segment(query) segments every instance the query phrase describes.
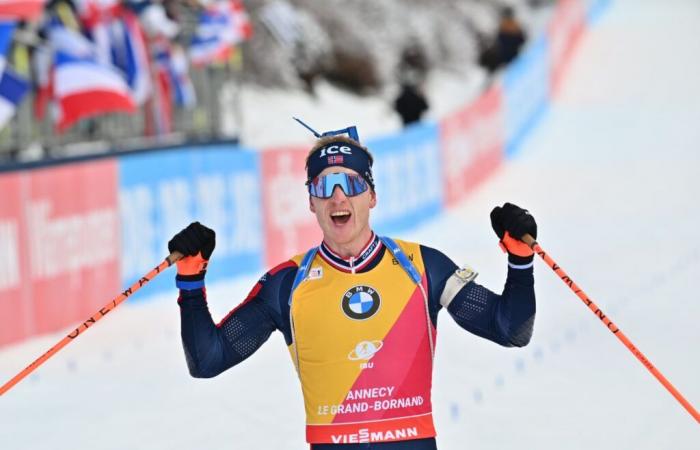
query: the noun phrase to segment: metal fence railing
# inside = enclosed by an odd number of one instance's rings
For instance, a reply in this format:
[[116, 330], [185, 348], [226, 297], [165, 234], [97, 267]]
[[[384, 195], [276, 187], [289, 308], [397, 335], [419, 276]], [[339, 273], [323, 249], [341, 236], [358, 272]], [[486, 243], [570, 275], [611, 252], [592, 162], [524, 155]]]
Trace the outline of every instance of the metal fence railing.
[[[223, 138], [232, 139], [231, 130], [223, 129], [221, 92], [224, 85], [234, 84], [240, 77], [234, 63], [225, 65], [191, 68], [190, 73], [197, 99], [196, 104], [188, 108], [172, 105], [172, 124], [169, 130], [157, 130], [153, 123], [159, 119], [157, 109], [152, 107], [148, 102], [133, 114], [110, 114], [82, 120], [63, 133], [59, 133], [55, 130], [53, 117], [49, 107], [42, 121], [37, 119], [34, 110], [34, 93], [28, 93], [19, 106], [15, 116], [0, 132], [0, 164], [39, 158], [69, 156], [79, 154], [126, 150], [159, 144], [179, 143], [186, 141], [217, 140]], [[232, 105], [222, 105], [226, 108]]]

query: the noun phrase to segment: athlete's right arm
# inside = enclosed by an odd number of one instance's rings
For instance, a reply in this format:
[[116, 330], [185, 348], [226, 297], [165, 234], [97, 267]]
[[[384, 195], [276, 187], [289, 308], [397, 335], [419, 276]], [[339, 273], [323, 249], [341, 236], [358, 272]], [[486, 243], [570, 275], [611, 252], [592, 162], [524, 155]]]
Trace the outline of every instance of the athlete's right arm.
[[194, 377], [201, 378], [213, 377], [246, 359], [261, 347], [275, 329], [285, 330], [285, 323], [277, 305], [284, 294], [279, 289], [287, 284], [291, 285], [296, 269], [288, 266], [286, 270], [279, 271], [271, 270], [255, 285], [245, 300], [216, 325], [209, 311], [206, 299], [206, 292], [204, 288], [180, 289], [180, 296], [178, 300], [181, 316], [181, 337], [190, 374]]
[[212, 377], [241, 362], [255, 352], [268, 338], [275, 329], [284, 329], [280, 306], [284, 293], [280, 290], [291, 284], [289, 272], [293, 269], [296, 273], [296, 265], [292, 263], [286, 265], [284, 271], [274, 269], [261, 278], [244, 301], [224, 318], [219, 324], [215, 324], [208, 309], [204, 280], [209, 259], [215, 247], [215, 232], [200, 223], [194, 222], [174, 236], [168, 244], [169, 251], [182, 253], [184, 257], [177, 262], [177, 273], [176, 283], [180, 291], [179, 302], [181, 315], [181, 336], [189, 370], [192, 376], [200, 378]]

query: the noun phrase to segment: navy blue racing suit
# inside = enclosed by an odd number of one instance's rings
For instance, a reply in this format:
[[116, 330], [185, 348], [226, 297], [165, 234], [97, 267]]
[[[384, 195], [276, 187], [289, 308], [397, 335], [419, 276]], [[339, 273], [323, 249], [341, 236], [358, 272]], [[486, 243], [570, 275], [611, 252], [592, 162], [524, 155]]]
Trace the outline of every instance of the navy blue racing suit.
[[[287, 261], [270, 270], [258, 281], [244, 301], [216, 324], [213, 320], [207, 306], [205, 290], [201, 288], [189, 290], [181, 289], [178, 301], [181, 313], [181, 335], [187, 363], [191, 376], [199, 378], [213, 377], [248, 358], [278, 329], [283, 335], [288, 346], [292, 342], [288, 302], [293, 280], [299, 267], [292, 261]], [[515, 267], [509, 264], [506, 282], [501, 296], [474, 282], [465, 285], [446, 309], [459, 326], [473, 334], [507, 347], [521, 347], [528, 343], [532, 335], [535, 313], [533, 266]], [[459, 267], [441, 252], [430, 247], [420, 246], [428, 281], [429, 316], [436, 326], [438, 313], [443, 309], [439, 301], [447, 280]], [[436, 449], [435, 438], [418, 440], [367, 444], [315, 444], [310, 447], [314, 450], [349, 449], [411, 450]], [[325, 255], [341, 270], [362, 267], [358, 272], [371, 271], [384, 256], [391, 257], [380, 241], [381, 248], [373, 254], [372, 261], [344, 260], [331, 253]]]

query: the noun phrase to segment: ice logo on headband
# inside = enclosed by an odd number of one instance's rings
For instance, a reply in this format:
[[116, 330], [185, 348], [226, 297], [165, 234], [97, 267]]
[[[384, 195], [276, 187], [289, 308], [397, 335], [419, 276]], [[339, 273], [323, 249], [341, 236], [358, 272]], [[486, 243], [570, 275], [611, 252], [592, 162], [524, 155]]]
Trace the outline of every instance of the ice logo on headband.
[[335, 155], [341, 153], [347, 155], [352, 155], [351, 148], [347, 146], [332, 145], [322, 148], [319, 157], [320, 158], [326, 157], [328, 155]]

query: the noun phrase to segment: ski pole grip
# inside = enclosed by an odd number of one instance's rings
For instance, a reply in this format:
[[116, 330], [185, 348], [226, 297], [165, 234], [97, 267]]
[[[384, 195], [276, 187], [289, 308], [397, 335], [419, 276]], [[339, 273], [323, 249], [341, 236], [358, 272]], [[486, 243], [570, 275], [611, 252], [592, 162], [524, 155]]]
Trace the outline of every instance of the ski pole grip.
[[168, 261], [171, 266], [184, 257], [185, 256], [181, 253], [176, 251], [174, 251], [166, 258]]
[[522, 241], [526, 244], [532, 249], [534, 249], [534, 246], [537, 244], [536, 240], [529, 234], [527, 233], [522, 236]]

